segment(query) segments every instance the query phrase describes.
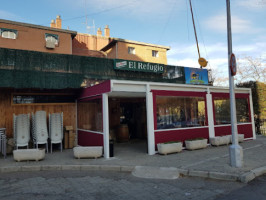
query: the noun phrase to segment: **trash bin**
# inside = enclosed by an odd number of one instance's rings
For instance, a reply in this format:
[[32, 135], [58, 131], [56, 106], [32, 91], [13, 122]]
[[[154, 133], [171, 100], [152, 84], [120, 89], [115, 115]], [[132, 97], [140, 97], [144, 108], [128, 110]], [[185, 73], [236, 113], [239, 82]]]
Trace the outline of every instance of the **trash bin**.
[[110, 157], [114, 157], [114, 140], [109, 140], [109, 153]]

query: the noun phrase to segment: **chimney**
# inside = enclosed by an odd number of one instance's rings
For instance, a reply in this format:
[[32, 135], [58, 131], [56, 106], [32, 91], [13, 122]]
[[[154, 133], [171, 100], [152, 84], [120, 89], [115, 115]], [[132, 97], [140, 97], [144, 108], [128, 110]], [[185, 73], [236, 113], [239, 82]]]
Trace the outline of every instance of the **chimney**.
[[52, 28], [56, 28], [55, 20], [51, 20], [50, 28], [51, 27]]
[[62, 21], [60, 15], [57, 15], [56, 20], [56, 28], [61, 29], [62, 27]]
[[102, 36], [102, 33], [101, 28], [98, 28], [97, 32], [97, 36]]
[[105, 37], [110, 37], [110, 30], [107, 24], [104, 29], [104, 33]]

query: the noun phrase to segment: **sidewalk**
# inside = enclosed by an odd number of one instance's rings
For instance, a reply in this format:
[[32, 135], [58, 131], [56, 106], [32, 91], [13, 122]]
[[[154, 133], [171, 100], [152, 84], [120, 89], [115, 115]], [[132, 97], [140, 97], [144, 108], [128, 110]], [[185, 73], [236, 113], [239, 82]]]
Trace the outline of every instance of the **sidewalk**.
[[69, 149], [62, 152], [56, 151], [46, 154], [45, 159], [41, 161], [37, 161], [15, 162], [12, 155], [8, 155], [6, 159], [0, 156], [0, 172], [34, 171], [49, 170], [109, 170], [116, 171], [133, 172], [137, 166], [141, 166], [145, 168], [145, 170], [151, 171], [155, 169], [167, 171], [168, 168], [171, 172], [174, 169], [178, 171], [179, 175], [184, 176], [193, 176], [226, 180], [247, 182], [262, 174], [266, 173], [266, 136], [257, 136], [256, 140], [245, 141], [245, 142], [239, 144], [243, 147], [244, 161], [244, 166], [241, 168], [234, 168], [229, 165], [229, 146], [214, 147], [210, 146], [208, 148], [200, 150], [190, 151], [185, 150], [181, 153], [167, 155], [165, 156], [156, 154], [152, 156], [148, 155], [139, 148], [134, 147], [134, 148], [120, 146], [116, 148], [114, 153], [115, 157], [108, 159], [101, 158], [97, 159], [75, 159], [73, 155], [73, 150]]

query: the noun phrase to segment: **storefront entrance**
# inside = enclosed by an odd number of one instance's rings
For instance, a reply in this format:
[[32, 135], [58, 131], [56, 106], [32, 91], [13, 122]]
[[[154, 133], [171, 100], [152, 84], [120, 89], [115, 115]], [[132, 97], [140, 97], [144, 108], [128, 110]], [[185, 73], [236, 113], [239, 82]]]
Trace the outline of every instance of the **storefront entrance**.
[[114, 146], [124, 146], [126, 149], [126, 145], [121, 143], [128, 143], [130, 146], [130, 148], [134, 148], [134, 144], [136, 144], [136, 148], [141, 143], [145, 143], [146, 148], [143, 148], [143, 153], [146, 153], [147, 149], [147, 132], [146, 109], [146, 105], [145, 98], [109, 98], [109, 129], [110, 139], [114, 142]]

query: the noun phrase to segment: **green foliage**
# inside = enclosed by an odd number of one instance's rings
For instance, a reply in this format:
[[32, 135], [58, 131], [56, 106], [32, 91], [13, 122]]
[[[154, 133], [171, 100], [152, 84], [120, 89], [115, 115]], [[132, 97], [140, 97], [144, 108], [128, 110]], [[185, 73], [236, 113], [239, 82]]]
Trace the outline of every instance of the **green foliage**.
[[199, 138], [195, 138], [186, 140], [186, 141], [190, 141], [203, 140], [207, 138], [197, 137]]
[[182, 142], [178, 140], [176, 141], [171, 141], [165, 142], [162, 144], [169, 144], [176, 143], [180, 143]]

